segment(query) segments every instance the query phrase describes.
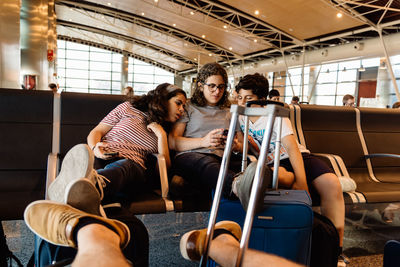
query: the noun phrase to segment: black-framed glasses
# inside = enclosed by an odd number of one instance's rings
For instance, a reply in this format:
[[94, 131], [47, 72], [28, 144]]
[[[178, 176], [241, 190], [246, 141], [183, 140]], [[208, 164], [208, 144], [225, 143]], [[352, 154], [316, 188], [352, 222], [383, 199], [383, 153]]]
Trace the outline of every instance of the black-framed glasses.
[[216, 91], [217, 89], [222, 90], [228, 89], [227, 88], [227, 84], [221, 84], [217, 85], [213, 83], [208, 83], [210, 84], [204, 83], [204, 85], [207, 85], [209, 89], [210, 92], [212, 93]]

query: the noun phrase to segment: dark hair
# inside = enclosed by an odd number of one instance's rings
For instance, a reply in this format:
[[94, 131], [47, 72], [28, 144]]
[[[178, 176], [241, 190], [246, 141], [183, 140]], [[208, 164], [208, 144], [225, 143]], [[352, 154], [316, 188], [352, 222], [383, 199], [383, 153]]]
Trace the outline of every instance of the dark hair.
[[299, 101], [299, 97], [297, 96], [293, 96], [292, 99], [292, 101]]
[[240, 89], [251, 90], [253, 94], [258, 95], [256, 96], [260, 99], [266, 99], [268, 95], [269, 89], [269, 85], [268, 81], [265, 77], [258, 73], [254, 73], [256, 74], [249, 74], [240, 79], [239, 83], [236, 85], [235, 89], [238, 94], [240, 90]]
[[57, 87], [58, 86], [54, 83], [51, 83], [47, 86], [51, 89], [56, 89]]
[[392, 106], [392, 108], [400, 108], [400, 102], [395, 102]]
[[146, 120], [147, 123], [156, 122], [163, 126], [166, 126], [167, 122], [166, 123], [165, 119], [168, 115], [168, 100], [176, 95], [181, 94], [186, 97], [186, 93], [180, 88], [174, 85], [168, 83], [164, 83], [159, 85], [154, 89], [150, 91], [145, 95], [139, 96], [133, 96], [130, 102], [132, 106], [149, 115]]
[[349, 99], [354, 99], [354, 96], [350, 95], [351, 94], [348, 94], [344, 95], [342, 100], [343, 104], [344, 106]]
[[[195, 84], [195, 90], [191, 98], [191, 103], [195, 104], [202, 107], [206, 106], [207, 102], [201, 89], [206, 81], [210, 76], [218, 75], [222, 76], [225, 84], [228, 85], [228, 76], [225, 70], [220, 64], [216, 63], [207, 63], [199, 70]], [[228, 107], [230, 104], [228, 97], [227, 89], [225, 89], [223, 95], [216, 105], [221, 108]]]
[[278, 90], [274, 89], [272, 89], [269, 93], [268, 97], [270, 98], [268, 99], [272, 99], [274, 97], [280, 97], [280, 94]]

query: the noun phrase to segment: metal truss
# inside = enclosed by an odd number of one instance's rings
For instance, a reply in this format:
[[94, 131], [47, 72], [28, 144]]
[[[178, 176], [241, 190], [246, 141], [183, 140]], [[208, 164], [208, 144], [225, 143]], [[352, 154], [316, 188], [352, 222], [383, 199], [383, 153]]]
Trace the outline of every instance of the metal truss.
[[104, 36], [108, 36], [116, 39], [130, 43], [136, 44], [143, 47], [151, 49], [157, 52], [173, 58], [182, 62], [186, 64], [192, 65], [196, 65], [197, 63], [188, 58], [169, 50], [151, 43], [147, 42], [134, 38], [130, 36], [124, 35], [117, 33], [94, 27], [61, 20], [57, 20], [57, 24], [63, 26], [83, 30], [104, 35]]
[[[212, 54], [227, 60], [229, 60], [240, 56], [240, 55], [226, 49], [204, 39], [173, 27], [150, 19], [148, 18], [108, 7], [84, 1], [78, 1], [80, 2], [65, 0], [56, 0], [56, 5], [62, 5], [79, 10], [89, 16], [88, 12], [92, 12], [98, 14], [120, 20], [130, 23], [124, 30], [130, 31], [132, 25], [138, 25], [168, 36], [172, 36], [181, 40], [185, 43], [192, 45], [199, 49], [195, 52], [206, 54]], [[146, 38], [152, 38], [150, 35]]]

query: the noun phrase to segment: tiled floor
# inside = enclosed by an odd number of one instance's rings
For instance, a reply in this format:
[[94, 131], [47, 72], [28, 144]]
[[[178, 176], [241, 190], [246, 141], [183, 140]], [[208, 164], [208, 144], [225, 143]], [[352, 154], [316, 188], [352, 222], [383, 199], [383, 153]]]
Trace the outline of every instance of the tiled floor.
[[[362, 211], [356, 209], [346, 221], [344, 245], [344, 251], [351, 261], [348, 267], [382, 266], [383, 258], [383, 248], [386, 241], [390, 239], [400, 239], [400, 217], [397, 210], [393, 222], [388, 224], [383, 221], [379, 211], [372, 209], [368, 211]], [[208, 218], [208, 213], [200, 213], [173, 213], [144, 215], [138, 216], [144, 223], [148, 229], [150, 240], [150, 266], [197, 266], [198, 264], [186, 261], [180, 256], [179, 249], [179, 241], [182, 234], [192, 229], [196, 229], [206, 227]], [[3, 223], [5, 232], [7, 236], [9, 247], [23, 263], [25, 265], [32, 254], [33, 250], [33, 235], [28, 229], [22, 221], [7, 221]]]

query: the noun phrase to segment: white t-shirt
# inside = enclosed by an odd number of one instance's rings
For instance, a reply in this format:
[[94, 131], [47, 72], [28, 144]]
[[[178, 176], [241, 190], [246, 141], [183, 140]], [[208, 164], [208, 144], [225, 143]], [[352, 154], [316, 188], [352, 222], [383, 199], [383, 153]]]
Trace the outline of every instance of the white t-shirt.
[[[257, 145], [260, 150], [262, 142], [268, 117], [263, 116], [253, 123], [249, 119], [249, 134], [253, 139]], [[275, 121], [272, 133], [270, 145], [267, 158], [267, 164], [272, 163], [274, 160], [276, 144], [277, 132], [278, 131], [277, 122]], [[290, 122], [288, 118], [283, 118], [282, 122], [281, 141], [284, 136], [293, 135], [293, 130]], [[285, 148], [281, 144], [280, 151], [280, 160], [285, 159], [289, 157], [289, 156]], [[300, 153], [311, 153], [303, 145], [299, 144], [296, 140]], [[239, 116], [239, 120], [240, 126], [244, 133], [245, 118], [244, 116]]]

